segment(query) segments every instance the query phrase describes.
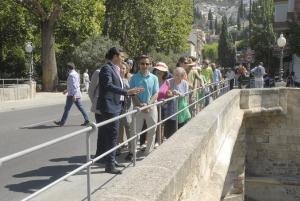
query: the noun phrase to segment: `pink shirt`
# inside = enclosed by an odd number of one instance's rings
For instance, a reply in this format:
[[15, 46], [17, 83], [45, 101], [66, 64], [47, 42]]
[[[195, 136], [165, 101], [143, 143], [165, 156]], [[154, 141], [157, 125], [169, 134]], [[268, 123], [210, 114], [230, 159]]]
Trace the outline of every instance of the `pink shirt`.
[[159, 101], [163, 99], [166, 99], [167, 93], [167, 92], [169, 89], [169, 88], [166, 81], [164, 81], [164, 83], [160, 86], [158, 94], [158, 96], [157, 100]]

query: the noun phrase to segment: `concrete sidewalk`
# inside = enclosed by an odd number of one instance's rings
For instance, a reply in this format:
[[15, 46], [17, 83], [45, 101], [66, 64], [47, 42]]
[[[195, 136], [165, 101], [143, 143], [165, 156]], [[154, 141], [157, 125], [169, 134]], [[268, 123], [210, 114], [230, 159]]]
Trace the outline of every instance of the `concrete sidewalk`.
[[[31, 99], [25, 99], [13, 101], [8, 101], [0, 102], [0, 112], [5, 112], [21, 110], [40, 107], [47, 106], [51, 105], [64, 104], [66, 100], [66, 95], [65, 95], [60, 92], [59, 93], [55, 92], [39, 92], [38, 94], [37, 92], [35, 98]], [[88, 96], [86, 92], [82, 92], [82, 100], [89, 100]]]

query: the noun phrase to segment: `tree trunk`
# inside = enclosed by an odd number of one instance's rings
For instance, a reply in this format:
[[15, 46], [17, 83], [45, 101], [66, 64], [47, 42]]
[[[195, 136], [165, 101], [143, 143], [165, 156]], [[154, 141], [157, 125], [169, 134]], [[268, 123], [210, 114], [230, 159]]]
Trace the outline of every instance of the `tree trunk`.
[[58, 82], [57, 71], [57, 66], [55, 54], [54, 43], [55, 45], [55, 40], [53, 32], [54, 32], [54, 26], [51, 26], [51, 23], [49, 23], [49, 20], [46, 20], [42, 22], [42, 31], [41, 29], [42, 35], [42, 59], [41, 57], [42, 63], [42, 74], [43, 90], [48, 92], [56, 90]]

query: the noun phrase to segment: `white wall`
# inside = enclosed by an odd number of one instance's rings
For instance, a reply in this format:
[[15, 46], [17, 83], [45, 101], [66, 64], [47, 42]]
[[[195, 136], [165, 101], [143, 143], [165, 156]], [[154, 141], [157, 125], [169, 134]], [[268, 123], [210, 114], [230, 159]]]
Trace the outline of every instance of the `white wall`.
[[295, 0], [289, 0], [288, 3], [288, 12], [294, 12], [295, 2]]
[[300, 57], [298, 57], [295, 53], [293, 56], [293, 70], [295, 73], [296, 78], [295, 80], [296, 82], [300, 82]]
[[281, 3], [276, 3], [275, 6], [275, 22], [283, 22], [287, 21], [288, 4], [289, 3], [283, 3], [279, 2]]

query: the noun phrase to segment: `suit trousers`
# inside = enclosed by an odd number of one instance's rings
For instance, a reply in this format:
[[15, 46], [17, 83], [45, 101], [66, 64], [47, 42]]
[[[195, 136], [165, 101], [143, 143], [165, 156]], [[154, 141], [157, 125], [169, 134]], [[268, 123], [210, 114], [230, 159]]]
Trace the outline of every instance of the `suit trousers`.
[[[136, 119], [136, 131], [137, 133], [141, 132], [143, 127], [144, 121], [146, 122], [148, 128], [152, 126], [157, 123], [158, 117], [157, 108], [158, 107], [154, 106], [150, 108], [149, 112], [145, 112], [141, 111], [141, 112], [137, 114]], [[147, 139], [147, 146], [145, 152], [146, 156], [147, 155], [153, 150], [154, 146], [155, 137], [156, 131], [156, 127], [147, 132], [146, 141]], [[144, 133], [143, 135], [145, 135]]]
[[[118, 141], [119, 129], [119, 119], [115, 121], [110, 123], [102, 126], [98, 128], [98, 132], [97, 149], [96, 156], [98, 156], [116, 146], [117, 146]], [[115, 114], [106, 113], [102, 114], [96, 114], [96, 119], [97, 123], [103, 122], [104, 121], [115, 117], [121, 115], [119, 114]], [[104, 160], [107, 166], [114, 166], [116, 151], [115, 151], [105, 156]]]

